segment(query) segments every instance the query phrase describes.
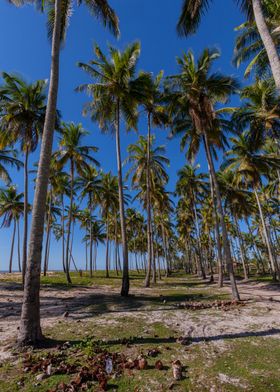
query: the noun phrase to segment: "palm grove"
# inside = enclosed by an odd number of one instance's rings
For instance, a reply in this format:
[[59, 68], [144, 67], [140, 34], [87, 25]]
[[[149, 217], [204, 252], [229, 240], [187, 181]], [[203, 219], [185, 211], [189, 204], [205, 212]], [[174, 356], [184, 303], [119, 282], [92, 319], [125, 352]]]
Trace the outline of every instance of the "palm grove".
[[[88, 132], [81, 124], [65, 123], [57, 107], [57, 97], [59, 85], [59, 63], [61, 44], [67, 40], [67, 29], [74, 5], [71, 1], [56, 0], [42, 3], [41, 8], [47, 14], [49, 35], [51, 40], [51, 66], [48, 90], [45, 81], [26, 82], [21, 76], [3, 72], [0, 90], [0, 174], [6, 185], [0, 192], [0, 212], [3, 228], [12, 227], [9, 273], [15, 268], [13, 261], [17, 261], [16, 269], [22, 272], [24, 294], [18, 344], [34, 344], [43, 338], [40, 323], [40, 274], [47, 274], [52, 241], [58, 241], [61, 248], [61, 265], [67, 281], [71, 285], [71, 270], [78, 269], [73, 254], [76, 226], [84, 232], [83, 245], [85, 250], [84, 267], [91, 278], [99, 267], [98, 244], [105, 245], [105, 274], [108, 278], [112, 269], [122, 276], [121, 296], [129, 295], [129, 270], [145, 273], [145, 288], [178, 268], [213, 281], [217, 273], [219, 288], [229, 278], [234, 299], [239, 299], [236, 274], [246, 279], [253, 273], [271, 274], [274, 280], [280, 280], [279, 251], [279, 188], [280, 170], [279, 147], [280, 106], [279, 99], [280, 77], [279, 40], [280, 2], [269, 0], [236, 1], [246, 16], [246, 22], [238, 27], [233, 63], [247, 65], [244, 77], [251, 76], [252, 84], [215, 72], [215, 61], [221, 54], [216, 50], [205, 48], [197, 58], [190, 49], [177, 59], [177, 74], [164, 76], [163, 72], [156, 75], [138, 69], [140, 42], [131, 43], [122, 51], [110, 46], [107, 51], [95, 44], [91, 61], [78, 63], [78, 67], [87, 75], [88, 83], [76, 87], [77, 93], [87, 93], [87, 100], [83, 114], [99, 125], [100, 131], [115, 135], [117, 175], [105, 172], [96, 158], [97, 147], [84, 144]], [[165, 146], [157, 144], [156, 131], [160, 128], [166, 129], [170, 137], [180, 137], [182, 150], [186, 153], [186, 164], [178, 171], [175, 189], [168, 189], [168, 160]], [[177, 26], [179, 34], [187, 36], [198, 29], [201, 18], [210, 5], [208, 1], [185, 1]], [[120, 34], [118, 17], [107, 1], [91, 0], [78, 3], [87, 7], [94, 17], [115, 35]], [[128, 129], [136, 130], [141, 116], [146, 120], [146, 132], [139, 136], [138, 141], [128, 147], [126, 157], [121, 157], [121, 141]], [[10, 167], [24, 172], [24, 192], [20, 193], [9, 174]], [[28, 183], [30, 172], [36, 173], [35, 194], [32, 206], [28, 196]], [[200, 150], [204, 155], [209, 170], [204, 173], [195, 159]], [[40, 161], [30, 168], [30, 157], [40, 144]], [[231, 107], [227, 104], [235, 93], [240, 99], [240, 107]], [[17, 7], [25, 2], [11, 1]], [[23, 219], [22, 236], [19, 222]]]

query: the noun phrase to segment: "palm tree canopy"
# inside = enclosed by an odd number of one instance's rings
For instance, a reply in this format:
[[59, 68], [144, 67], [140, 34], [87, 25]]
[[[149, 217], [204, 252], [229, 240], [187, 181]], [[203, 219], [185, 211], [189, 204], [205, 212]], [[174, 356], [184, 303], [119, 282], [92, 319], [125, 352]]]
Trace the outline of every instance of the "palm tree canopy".
[[141, 95], [139, 91], [139, 83], [135, 81], [136, 68], [140, 52], [140, 44], [136, 42], [126, 47], [123, 52], [110, 46], [109, 49], [110, 59], [107, 59], [99, 46], [95, 45], [94, 49], [95, 59], [87, 63], [79, 63], [78, 66], [82, 69], [92, 78], [93, 82], [91, 83], [79, 86], [76, 91], [85, 91], [94, 100], [85, 105], [84, 114], [89, 114], [92, 120], [98, 122], [102, 131], [115, 131], [116, 114], [119, 108], [128, 128], [136, 128], [137, 124], [138, 116], [137, 106]]
[[22, 201], [23, 197], [23, 193], [17, 193], [16, 188], [17, 187], [11, 186], [6, 189], [0, 191], [0, 217], [3, 217], [2, 227], [9, 227], [14, 219], [19, 219], [19, 217], [23, 215], [24, 208], [24, 204]]
[[8, 171], [6, 167], [6, 166], [15, 167], [18, 171], [23, 165], [23, 163], [16, 158], [17, 153], [16, 150], [12, 149], [0, 149], [0, 179], [1, 179], [7, 184], [11, 183], [11, 179]]

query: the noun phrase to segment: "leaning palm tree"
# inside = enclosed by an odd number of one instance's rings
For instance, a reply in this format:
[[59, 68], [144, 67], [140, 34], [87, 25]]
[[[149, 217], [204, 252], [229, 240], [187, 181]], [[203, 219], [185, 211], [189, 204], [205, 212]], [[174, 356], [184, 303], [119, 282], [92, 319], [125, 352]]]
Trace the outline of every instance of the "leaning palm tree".
[[[255, 21], [259, 34], [263, 42], [268, 58], [277, 89], [280, 91], [280, 60], [276, 46], [271, 35], [271, 32], [266, 22], [265, 14], [270, 6], [272, 11], [276, 6], [275, 1], [271, 0], [264, 1], [262, 0], [236, 0], [240, 5], [242, 11], [246, 13], [249, 21]], [[195, 33], [199, 25], [203, 15], [209, 6], [209, 0], [184, 0], [181, 14], [177, 26], [178, 34], [187, 36], [193, 33]]]
[[[52, 152], [53, 138], [55, 126], [57, 101], [59, 81], [59, 66], [61, 42], [65, 37], [66, 28], [69, 24], [69, 16], [71, 15], [72, 1], [55, 0], [51, 2], [41, 2], [49, 6], [49, 22], [50, 29], [49, 34], [52, 38], [52, 56], [50, 78], [50, 83], [46, 115], [43, 134], [35, 193], [33, 207], [33, 217], [30, 236], [30, 243], [25, 288], [20, 327], [18, 337], [19, 344], [35, 343], [43, 338], [40, 323], [40, 306], [39, 301], [40, 279], [41, 250], [43, 240], [45, 209], [47, 194], [49, 170]], [[109, 27], [114, 34], [118, 35], [118, 18], [106, 0], [93, 0], [91, 1], [79, 1], [78, 4], [84, 4], [89, 8], [93, 15], [102, 21], [104, 25]]]
[[110, 131], [114, 132], [116, 137], [116, 149], [118, 173], [119, 199], [119, 206], [121, 226], [123, 253], [123, 276], [121, 292], [121, 296], [127, 296], [129, 292], [129, 280], [128, 257], [127, 239], [124, 204], [122, 167], [120, 133], [121, 118], [123, 118], [128, 128], [136, 128], [138, 116], [137, 108], [139, 97], [139, 83], [135, 83], [135, 75], [138, 58], [140, 54], [140, 44], [137, 42], [129, 46], [122, 52], [112, 47], [109, 47], [110, 59], [106, 58], [105, 54], [101, 51], [100, 47], [96, 45], [94, 49], [95, 59], [87, 64], [83, 63], [79, 63], [79, 67], [83, 69], [92, 79], [91, 83], [83, 85], [77, 88], [78, 91], [86, 91], [89, 95], [93, 97], [93, 101], [87, 104], [83, 113], [90, 115], [92, 120], [98, 122], [101, 130], [105, 132]]
[[[147, 245], [148, 255], [147, 272], [145, 282], [145, 287], [149, 287], [152, 263], [152, 208], [151, 195], [155, 186], [155, 183], [166, 184], [168, 180], [168, 177], [165, 166], [169, 164], [169, 159], [164, 156], [165, 150], [164, 146], [153, 147], [154, 139], [150, 134], [147, 138], [140, 136], [136, 144], [132, 144], [128, 146], [128, 151], [129, 155], [126, 161], [131, 164], [128, 175], [132, 174], [131, 180], [133, 188], [138, 189], [145, 189], [147, 199], [145, 203], [147, 214], [147, 226], [151, 225], [147, 229], [147, 239], [148, 243]], [[149, 179], [147, 182], [147, 176]]]
[[89, 133], [83, 129], [82, 124], [68, 123], [70, 124], [63, 123], [60, 130], [61, 135], [59, 140], [60, 148], [54, 155], [57, 160], [58, 169], [69, 163], [70, 165], [70, 201], [68, 218], [68, 222], [66, 244], [66, 258], [65, 263], [66, 271], [66, 275], [68, 283], [71, 283], [70, 272], [69, 274], [70, 256], [70, 241], [73, 213], [74, 182], [75, 180], [75, 172], [76, 170], [80, 176], [87, 166], [88, 169], [90, 164], [99, 165], [98, 161], [91, 156], [92, 152], [98, 151], [97, 147], [91, 146], [83, 146], [82, 143], [83, 138]]
[[255, 196], [260, 216], [266, 245], [269, 257], [270, 266], [273, 272], [274, 279], [280, 279], [280, 270], [272, 248], [271, 239], [269, 235], [267, 226], [259, 194], [259, 188], [262, 183], [263, 176], [268, 175], [268, 174], [272, 167], [280, 168], [280, 159], [278, 155], [270, 154], [272, 155], [264, 154], [262, 150], [262, 146], [258, 143], [252, 143], [252, 140], [248, 137], [248, 133], [245, 132], [240, 135], [231, 139], [232, 147], [226, 154], [227, 158], [224, 165], [227, 170], [234, 170], [236, 173], [236, 183], [244, 186], [251, 187]]
[[[17, 193], [15, 186], [11, 186], [6, 189], [0, 191], [0, 216], [3, 220], [1, 227], [7, 228], [11, 226], [12, 222], [14, 223], [11, 246], [10, 258], [9, 267], [9, 272], [12, 273], [12, 266], [14, 247], [16, 231], [17, 225], [20, 218], [23, 214], [24, 210], [24, 204], [22, 201], [23, 197], [23, 193]], [[20, 269], [20, 262], [18, 259], [19, 271]]]
[[172, 135], [183, 134], [181, 147], [185, 147], [188, 143], [188, 150], [187, 157], [191, 161], [195, 158], [199, 150], [201, 144], [203, 144], [214, 189], [218, 213], [222, 231], [223, 241], [224, 255], [232, 287], [232, 297], [239, 300], [239, 296], [233, 270], [233, 266], [222, 201], [216, 174], [213, 157], [216, 148], [222, 148], [225, 142], [225, 138], [223, 132], [223, 126], [227, 126], [227, 122], [221, 117], [221, 113], [225, 110], [215, 110], [215, 105], [226, 102], [229, 96], [236, 91], [238, 85], [234, 79], [216, 72], [211, 75], [211, 67], [215, 59], [219, 58], [219, 53], [215, 50], [206, 49], [196, 62], [193, 53], [190, 51], [181, 58], [177, 60], [180, 70], [180, 74], [168, 77], [166, 82], [167, 98], [169, 102], [170, 111], [173, 116]]
[[1, 138], [3, 143], [11, 144], [19, 142], [21, 151], [23, 152], [25, 157], [24, 162], [24, 202], [25, 206], [24, 213], [23, 253], [22, 256], [22, 266], [23, 282], [25, 277], [27, 254], [28, 228], [28, 164], [30, 154], [35, 151], [38, 145], [38, 141], [42, 134], [46, 110], [45, 102], [46, 98], [45, 93], [46, 81], [40, 80], [30, 84], [26, 82], [20, 76], [4, 73], [2, 75], [4, 82], [0, 88], [0, 125], [2, 134]]

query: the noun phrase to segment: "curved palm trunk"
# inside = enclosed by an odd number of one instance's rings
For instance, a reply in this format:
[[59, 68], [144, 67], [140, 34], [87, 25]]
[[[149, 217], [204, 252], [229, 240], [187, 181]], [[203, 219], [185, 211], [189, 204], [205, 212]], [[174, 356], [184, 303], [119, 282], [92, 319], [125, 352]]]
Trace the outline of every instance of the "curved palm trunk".
[[270, 265], [272, 270], [273, 277], [274, 281], [276, 278], [280, 279], [280, 273], [277, 262], [274, 258], [274, 257], [271, 244], [266, 225], [265, 220], [260, 201], [257, 190], [254, 186], [253, 190], [257, 203], [259, 211], [262, 224], [264, 237], [268, 252]]
[[213, 202], [213, 213], [214, 219], [215, 237], [217, 246], [218, 266], [218, 287], [221, 288], [223, 287], [223, 268], [222, 249], [220, 235], [219, 224], [217, 210], [217, 204], [214, 192], [214, 188], [213, 181], [211, 174], [210, 175], [210, 183], [211, 195]]
[[70, 191], [70, 200], [67, 229], [66, 246], [66, 256], [65, 265], [67, 282], [71, 284], [71, 280], [69, 271], [70, 267], [70, 260], [71, 262], [70, 255], [71, 252], [70, 245], [71, 230], [72, 222], [73, 197], [74, 187], [74, 165], [73, 160], [71, 160], [70, 165], [71, 188]]
[[128, 296], [129, 292], [129, 274], [128, 255], [128, 251], [126, 231], [125, 213], [124, 206], [123, 184], [122, 171], [122, 166], [120, 144], [120, 104], [119, 99], [117, 103], [116, 118], [116, 150], [117, 156], [118, 178], [119, 200], [120, 217], [121, 229], [122, 240], [123, 256], [123, 272], [122, 281], [121, 296]]
[[248, 281], [248, 272], [246, 263], [245, 259], [245, 255], [244, 246], [240, 231], [238, 220], [236, 216], [234, 216], [234, 219], [237, 231], [237, 235], [240, 252], [243, 269], [244, 277], [245, 282], [247, 279]]
[[24, 285], [25, 279], [26, 268], [27, 256], [27, 252], [28, 230], [28, 164], [29, 152], [28, 147], [25, 153], [24, 170], [24, 225], [23, 238], [22, 265], [22, 279]]
[[16, 231], [16, 219], [14, 219], [14, 226], [12, 238], [11, 249], [10, 255], [9, 268], [9, 273], [13, 272], [12, 271], [12, 263], [13, 259], [14, 247]]
[[146, 183], [146, 187], [147, 219], [147, 270], [145, 280], [145, 287], [149, 287], [150, 286], [150, 282], [152, 263], [152, 242], [151, 213], [151, 209], [150, 186], [150, 152], [151, 130], [151, 116], [149, 112], [148, 117], [148, 125], [147, 148], [147, 164]]
[[20, 273], [21, 271], [21, 261], [20, 244], [20, 233], [19, 218], [17, 221], [17, 244], [18, 260], [18, 267]]
[[258, 30], [268, 56], [269, 61], [271, 68], [272, 73], [274, 78], [277, 90], [280, 91], [280, 59], [278, 55], [277, 49], [269, 30], [264, 16], [262, 7], [261, 0], [252, 0], [252, 4], [253, 8], [254, 16]]
[[214, 190], [216, 195], [217, 206], [220, 217], [220, 221], [222, 232], [224, 254], [228, 272], [231, 284], [232, 293], [232, 297], [237, 300], [241, 300], [240, 299], [234, 274], [233, 265], [230, 248], [228, 236], [226, 226], [224, 214], [220, 192], [219, 185], [217, 179], [213, 161], [211, 152], [210, 150], [206, 133], [204, 131], [203, 139], [208, 163], [212, 179], [213, 179]]
[[60, 35], [61, 27], [61, 0], [55, 0], [55, 17], [52, 44], [52, 54], [50, 83], [46, 115], [43, 134], [38, 170], [34, 200], [33, 206], [32, 221], [29, 246], [29, 251], [26, 269], [23, 301], [18, 339], [18, 344], [35, 344], [43, 338], [40, 323], [40, 274], [43, 236], [44, 232], [44, 222], [46, 203], [49, 173], [56, 116], [56, 108], [58, 88], [59, 70]]

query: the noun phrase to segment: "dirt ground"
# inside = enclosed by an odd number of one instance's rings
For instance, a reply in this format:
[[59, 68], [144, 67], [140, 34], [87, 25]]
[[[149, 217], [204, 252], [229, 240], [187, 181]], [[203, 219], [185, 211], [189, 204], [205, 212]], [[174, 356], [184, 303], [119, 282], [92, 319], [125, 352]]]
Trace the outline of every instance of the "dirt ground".
[[[177, 330], [183, 337], [191, 337], [193, 342], [199, 342], [206, 339], [221, 347], [226, 339], [253, 336], [272, 336], [280, 339], [280, 289], [279, 285], [264, 283], [249, 282], [245, 283], [239, 282], [238, 286], [241, 297], [246, 302], [246, 306], [231, 309], [226, 312], [222, 312], [212, 308], [194, 312], [178, 308], [178, 304], [185, 298], [181, 295], [171, 301], [165, 292], [152, 289], [145, 289], [140, 287], [132, 288], [131, 292], [132, 296], [128, 299], [120, 298], [118, 289], [108, 286], [78, 287], [67, 290], [50, 287], [44, 287], [41, 291], [41, 313], [43, 330], [56, 324], [65, 318], [65, 312], [69, 313], [68, 320], [94, 320], [98, 317], [100, 323], [112, 323], [119, 317], [129, 316], [133, 312], [137, 312], [137, 317], [144, 319], [147, 323], [159, 321]], [[10, 357], [11, 342], [16, 338], [21, 308], [22, 292], [20, 284], [1, 281], [0, 286], [0, 362]], [[187, 279], [181, 278], [173, 288], [176, 294], [176, 289], [184, 292], [184, 285]], [[214, 284], [210, 289], [222, 294], [231, 292], [228, 284], [222, 289], [218, 289]], [[202, 284], [201, 290], [208, 290], [208, 286]], [[191, 292], [191, 288], [186, 288], [186, 296]], [[160, 297], [164, 300], [152, 302]]]

